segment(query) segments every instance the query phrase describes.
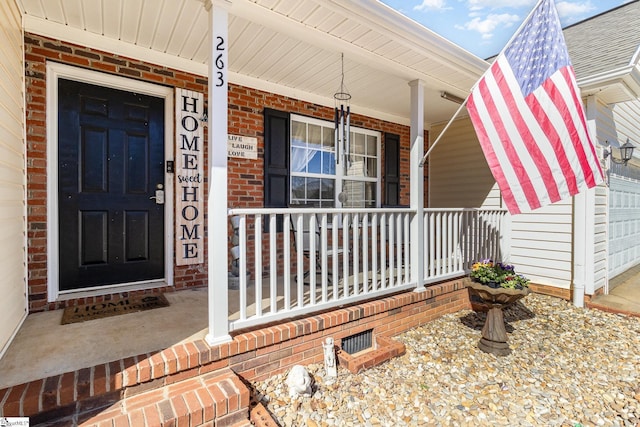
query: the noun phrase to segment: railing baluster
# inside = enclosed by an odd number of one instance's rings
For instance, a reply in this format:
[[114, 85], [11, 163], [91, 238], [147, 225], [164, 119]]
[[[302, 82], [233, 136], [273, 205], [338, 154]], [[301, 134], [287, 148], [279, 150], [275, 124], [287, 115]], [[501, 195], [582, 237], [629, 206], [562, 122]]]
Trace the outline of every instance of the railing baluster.
[[471, 212], [469, 225], [470, 225], [470, 248], [471, 252], [470, 256], [470, 260], [480, 260], [479, 254], [480, 255], [477, 249], [477, 235], [476, 233], [477, 229], [476, 224], [477, 212]]
[[398, 213], [396, 216], [395, 222], [396, 236], [396, 269], [397, 271], [395, 285], [397, 286], [402, 284], [403, 271], [402, 246], [402, 233], [403, 229], [402, 224], [402, 214]]
[[247, 235], [246, 230], [246, 215], [241, 215], [239, 219], [239, 228], [238, 232], [240, 257], [239, 258], [239, 267], [238, 271], [239, 277], [239, 303], [240, 319], [246, 319], [247, 313], [247, 261], [246, 256], [241, 255], [247, 253], [247, 246], [246, 239]]
[[480, 239], [481, 246], [483, 251], [483, 258], [488, 258], [493, 259], [491, 248], [490, 236], [488, 232], [488, 224], [487, 217], [483, 212], [479, 216], [479, 226], [481, 234]]
[[309, 272], [310, 292], [309, 305], [316, 305], [316, 282], [317, 276], [316, 265], [317, 253], [316, 255], [317, 241], [316, 231], [318, 227], [315, 214], [308, 215], [309, 231], [309, 247], [310, 251], [309, 262]]
[[429, 212], [423, 212], [423, 217], [422, 219], [423, 223], [424, 237], [422, 242], [423, 246], [424, 260], [424, 270], [423, 274], [425, 280], [428, 280], [430, 276], [430, 268], [429, 255], [430, 257], [429, 246], [430, 233], [429, 224]]
[[352, 230], [353, 254], [353, 269], [352, 275], [353, 291], [354, 295], [359, 295], [359, 260], [361, 255], [359, 248], [359, 240], [358, 236], [359, 230], [359, 216], [356, 212], [353, 217], [352, 225], [351, 230]]
[[278, 265], [277, 260], [277, 217], [274, 213], [269, 216], [269, 249], [270, 271], [270, 313], [277, 313], [277, 269]]
[[367, 294], [369, 291], [369, 280], [370, 276], [369, 265], [369, 248], [368, 244], [369, 224], [369, 214], [364, 214], [362, 218], [362, 225], [361, 230], [363, 254], [362, 266], [363, 276], [363, 293]]
[[296, 224], [295, 229], [296, 229], [295, 233], [297, 256], [296, 268], [297, 270], [297, 308], [300, 309], [304, 306], [304, 260], [303, 247], [304, 233], [303, 229], [304, 225], [304, 219], [303, 214], [295, 214], [295, 218]]
[[394, 254], [395, 248], [395, 226], [396, 228], [395, 220], [395, 216], [392, 212], [389, 216], [388, 230], [389, 232], [388, 240], [389, 254], [389, 259], [388, 263], [390, 268], [389, 279], [389, 286], [394, 288], [396, 275], [395, 266], [395, 258]]
[[371, 232], [371, 244], [372, 274], [372, 291], [377, 290], [378, 286], [378, 276], [379, 278], [378, 269], [378, 249], [377, 244], [379, 240], [378, 219], [378, 213], [372, 213]]
[[[290, 228], [290, 215], [286, 213], [283, 217], [283, 259], [287, 260], [291, 259], [290, 236], [291, 229]], [[291, 287], [287, 284], [291, 284], [291, 275], [290, 266], [285, 265], [283, 270], [284, 290], [284, 310], [289, 311], [291, 308]]]
[[328, 266], [327, 249], [328, 251], [327, 214], [322, 212], [321, 217], [321, 223], [320, 227], [321, 233], [321, 243], [320, 241], [321, 250], [321, 302], [327, 302], [328, 274]]
[[381, 273], [380, 280], [381, 281], [380, 286], [384, 290], [387, 286], [387, 272], [388, 274], [386, 254], [389, 245], [387, 233], [387, 214], [382, 212], [381, 216], [381, 220], [379, 229], [380, 231], [380, 269]]
[[453, 240], [454, 238], [454, 259], [455, 271], [463, 271], [462, 264], [461, 237], [460, 229], [460, 225], [462, 221], [462, 212], [455, 212], [455, 219], [453, 223], [454, 227]]
[[[408, 209], [385, 209], [380, 212], [361, 209], [317, 209], [302, 212], [303, 209], [266, 209], [230, 209], [230, 214], [238, 217], [238, 234], [237, 251], [239, 282], [239, 305], [231, 320], [231, 330], [286, 318], [386, 294], [397, 289], [409, 289], [411, 281], [411, 244], [422, 244], [424, 249], [424, 271], [426, 284], [467, 273], [474, 261], [485, 258], [501, 261], [501, 237], [505, 230], [506, 211], [473, 209], [425, 209], [423, 216], [424, 235], [421, 239], [410, 235], [410, 221], [415, 213]], [[269, 275], [268, 297], [269, 310], [263, 300], [263, 257], [269, 258]], [[247, 278], [248, 272], [255, 277], [255, 300]], [[308, 265], [310, 287], [304, 285], [307, 261]], [[255, 226], [254, 235], [248, 236], [249, 226]], [[282, 230], [277, 229], [280, 219], [284, 220]], [[250, 266], [248, 254], [256, 255]], [[294, 258], [291, 237], [295, 244], [296, 254]], [[340, 258], [338, 249], [344, 249]], [[313, 230], [307, 237], [306, 230]]]
[[429, 277], [431, 278], [435, 276], [435, 237], [436, 232], [435, 221], [435, 212], [429, 212], [429, 228], [428, 226], [429, 234], [428, 238], [429, 240]]
[[470, 213], [468, 211], [464, 211], [462, 217], [463, 222], [462, 227], [462, 254], [463, 268], [465, 269], [470, 268], [468, 261], [472, 259], [470, 249], [469, 240], [470, 236], [469, 223], [469, 217]]
[[442, 272], [442, 216], [442, 212], [438, 212], [436, 215], [436, 255], [435, 253], [436, 259], [436, 274], [441, 276]]
[[351, 254], [349, 242], [349, 234], [348, 232], [350, 220], [350, 216], [347, 212], [347, 214], [343, 215], [343, 222], [342, 237], [343, 245], [342, 243], [343, 251], [343, 274], [342, 278], [343, 284], [343, 298], [350, 296], [349, 287], [349, 265], [350, 261], [349, 258]]
[[446, 250], [445, 255], [446, 253], [447, 266], [446, 273], [450, 274], [454, 271], [453, 260], [454, 255], [453, 236], [452, 231], [453, 233], [453, 213], [449, 212], [446, 214], [447, 218], [447, 233]]
[[497, 211], [492, 213], [493, 219], [493, 232], [495, 244], [495, 257], [498, 258], [502, 259], [502, 255], [500, 249], [501, 249], [499, 235], [500, 237], [499, 228], [500, 230], [499, 224], [499, 220]]
[[496, 258], [495, 241], [493, 229], [494, 224], [493, 223], [493, 215], [492, 213], [488, 213], [487, 218], [487, 229], [490, 251], [490, 256], [493, 260], [497, 260]]
[[[339, 300], [339, 265], [340, 255], [338, 250], [339, 246], [339, 234], [338, 215], [333, 213], [331, 222], [332, 224], [332, 254], [333, 252], [332, 261], [332, 278], [333, 296], [333, 300]], [[347, 247], [342, 249], [346, 251]]]
[[[262, 252], [262, 215], [258, 214], [255, 218], [254, 243], [255, 258], [254, 263], [255, 267], [254, 271], [255, 281], [254, 279], [255, 293], [255, 309], [256, 316], [262, 316]], [[240, 255], [246, 257], [246, 253]]]
[[405, 260], [404, 265], [405, 283], [411, 282], [410, 256], [411, 245], [416, 243], [411, 241], [410, 226], [410, 214], [403, 214], [404, 220], [403, 246], [404, 248], [404, 258]]

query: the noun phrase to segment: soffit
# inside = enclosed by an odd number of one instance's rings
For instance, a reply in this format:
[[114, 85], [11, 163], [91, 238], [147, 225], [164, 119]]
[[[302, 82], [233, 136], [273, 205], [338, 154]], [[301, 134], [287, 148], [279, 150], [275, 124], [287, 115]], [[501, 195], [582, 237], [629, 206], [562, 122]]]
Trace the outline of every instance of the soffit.
[[[440, 91], [447, 91], [463, 98], [489, 65], [484, 61], [375, 0], [235, 0], [226, 2], [229, 12], [229, 61], [230, 81], [326, 105], [333, 105], [333, 95], [340, 83], [340, 54], [344, 53], [345, 84], [352, 95], [352, 111], [408, 124], [410, 114], [409, 82], [418, 78], [425, 82], [425, 120], [427, 124], [447, 120], [457, 108], [455, 104], [440, 98]], [[18, 0], [24, 15], [25, 31], [39, 34], [123, 55], [132, 56], [158, 64], [206, 75], [209, 48], [207, 12], [201, 0]]]

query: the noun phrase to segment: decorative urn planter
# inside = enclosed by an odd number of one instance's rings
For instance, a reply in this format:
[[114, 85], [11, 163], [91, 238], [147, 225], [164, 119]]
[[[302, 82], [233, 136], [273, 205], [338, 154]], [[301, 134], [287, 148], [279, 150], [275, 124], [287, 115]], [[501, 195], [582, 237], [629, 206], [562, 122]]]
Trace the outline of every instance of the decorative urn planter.
[[511, 350], [507, 342], [507, 336], [502, 309], [514, 303], [530, 293], [529, 288], [516, 289], [497, 287], [494, 288], [487, 285], [469, 280], [467, 286], [471, 294], [481, 299], [484, 305], [489, 308], [484, 326], [482, 330], [482, 337], [477, 345], [482, 351], [500, 356], [504, 356], [510, 354]]

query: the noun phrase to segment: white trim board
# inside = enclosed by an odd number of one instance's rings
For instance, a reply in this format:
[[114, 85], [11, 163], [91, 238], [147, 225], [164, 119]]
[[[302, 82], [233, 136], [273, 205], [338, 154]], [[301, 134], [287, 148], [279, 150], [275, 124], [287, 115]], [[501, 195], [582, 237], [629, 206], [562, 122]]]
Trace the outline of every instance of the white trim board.
[[174, 242], [173, 244], [174, 198], [174, 174], [165, 174], [165, 225], [164, 229], [165, 251], [165, 281], [146, 281], [106, 286], [102, 287], [61, 292], [59, 288], [59, 237], [58, 198], [57, 194], [58, 182], [57, 166], [58, 162], [58, 120], [58, 79], [63, 78], [111, 88], [144, 94], [164, 99], [165, 145], [165, 162], [174, 160], [173, 140], [174, 88], [154, 84], [48, 61], [46, 68], [46, 89], [47, 103], [46, 107], [47, 127], [47, 275], [48, 302], [127, 291], [153, 288], [161, 286], [173, 286], [174, 279], [173, 264]]

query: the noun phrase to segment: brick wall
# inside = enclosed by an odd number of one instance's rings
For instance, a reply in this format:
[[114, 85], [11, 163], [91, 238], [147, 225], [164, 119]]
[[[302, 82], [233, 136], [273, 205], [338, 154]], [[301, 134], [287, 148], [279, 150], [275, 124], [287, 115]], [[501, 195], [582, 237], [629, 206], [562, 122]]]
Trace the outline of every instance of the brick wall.
[[572, 301], [572, 290], [570, 289], [560, 288], [552, 286], [546, 285], [542, 285], [534, 283], [529, 283], [529, 287], [531, 291], [537, 293], [551, 296], [560, 298], [568, 301]]
[[322, 346], [327, 337], [332, 337], [337, 347], [341, 348], [341, 339], [371, 329], [375, 337], [393, 337], [413, 328], [423, 325], [444, 315], [471, 308], [468, 292], [461, 278], [444, 283], [430, 286], [423, 292], [408, 292], [340, 309], [236, 336], [229, 352], [229, 367], [248, 381], [259, 381], [286, 371], [296, 364], [305, 365], [324, 362]]
[[408, 291], [366, 302], [254, 330], [236, 333], [230, 342], [211, 347], [201, 340], [177, 344], [157, 352], [144, 354], [41, 379], [0, 390], [0, 416], [30, 416], [33, 422], [48, 421], [88, 408], [105, 408], [99, 419], [112, 417], [115, 407], [118, 416], [125, 414], [128, 408], [136, 408], [167, 397], [171, 386], [178, 386], [183, 392], [192, 392], [200, 386], [188, 380], [223, 375], [230, 369], [247, 382], [258, 381], [285, 372], [296, 364], [305, 365], [322, 362], [324, 357], [322, 345], [327, 337], [332, 337], [339, 348], [342, 339], [356, 333], [373, 328], [374, 339], [380, 337], [391, 338], [408, 330], [425, 324], [445, 314], [470, 309], [469, 294], [462, 279], [455, 279], [427, 287], [421, 292]]
[[[29, 274], [28, 281], [30, 313], [59, 308], [63, 306], [104, 301], [111, 299], [111, 295], [79, 299], [63, 302], [47, 303], [47, 222], [46, 205], [47, 201], [46, 174], [46, 60], [54, 61], [154, 83], [207, 93], [207, 79], [203, 77], [164, 67], [32, 34], [25, 34], [25, 62], [27, 122], [28, 259]], [[228, 207], [263, 207], [263, 159], [264, 155], [263, 118], [264, 108], [271, 108], [328, 120], [333, 120], [334, 109], [246, 87], [229, 84], [229, 133], [258, 138], [258, 160], [228, 158]], [[352, 113], [352, 125], [400, 135], [401, 146], [400, 161], [402, 171], [400, 188], [401, 204], [409, 204], [409, 127]], [[174, 267], [175, 289], [206, 285], [206, 265]], [[173, 289], [158, 289], [167, 292]], [[382, 140], [382, 153], [385, 148]]]
[[[91, 49], [26, 33], [24, 40], [25, 44], [26, 122], [27, 130], [27, 211], [28, 257], [28, 283], [30, 312], [34, 312], [58, 308], [65, 306], [93, 302], [100, 302], [111, 299], [113, 295], [109, 295], [52, 303], [47, 303], [47, 224], [46, 205], [47, 201], [46, 174], [47, 143], [46, 136], [46, 61], [53, 61], [151, 82], [203, 92], [207, 90], [207, 80], [202, 77], [98, 51]], [[179, 289], [191, 286], [200, 286], [206, 283], [206, 271], [203, 265], [174, 267], [175, 288]], [[172, 289], [158, 289], [163, 291]]]

